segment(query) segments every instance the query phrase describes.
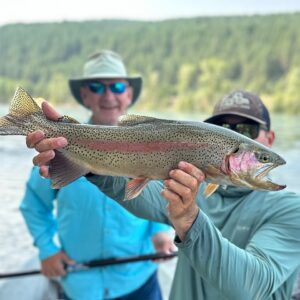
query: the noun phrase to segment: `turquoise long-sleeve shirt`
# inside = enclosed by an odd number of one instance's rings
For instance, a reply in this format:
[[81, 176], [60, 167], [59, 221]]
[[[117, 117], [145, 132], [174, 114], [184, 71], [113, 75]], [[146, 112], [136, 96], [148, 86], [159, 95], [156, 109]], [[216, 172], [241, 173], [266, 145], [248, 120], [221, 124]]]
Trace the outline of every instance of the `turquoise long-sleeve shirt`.
[[[255, 299], [264, 300], [289, 300], [300, 262], [300, 196], [287, 191], [268, 192], [256, 191], [232, 187], [225, 189], [221, 187], [211, 196], [207, 200], [203, 196], [204, 184], [202, 184], [197, 199], [200, 211], [194, 223], [188, 232], [184, 241], [180, 241], [177, 236], [175, 240], [179, 250], [178, 262], [171, 291], [170, 300], [194, 300], [198, 299], [209, 300], [221, 299], [236, 300], [251, 300]], [[88, 178], [105, 192], [134, 214], [150, 220], [169, 223], [166, 207], [166, 202], [160, 194], [163, 185], [156, 181], [151, 182], [138, 197], [130, 201], [123, 202], [125, 179], [120, 177], [93, 176]]]
[[[79, 179], [59, 190], [52, 189], [50, 180], [41, 178], [38, 168], [34, 168], [27, 183], [26, 190], [20, 208], [34, 240], [34, 244], [38, 249], [41, 260], [53, 255], [62, 250], [71, 258], [78, 262], [86, 262], [91, 260], [154, 253], [151, 237], [159, 232], [170, 230], [169, 226], [141, 219], [134, 216], [100, 191], [83, 176]], [[108, 267], [96, 268], [85, 271], [70, 273], [62, 279], [62, 285], [68, 296], [73, 299], [84, 300], [98, 300], [106, 298], [114, 298], [130, 293], [144, 284], [157, 268], [155, 263], [148, 261], [136, 263], [117, 265]], [[54, 237], [57, 233], [60, 244], [56, 243]], [[56, 209], [56, 214], [52, 213]]]

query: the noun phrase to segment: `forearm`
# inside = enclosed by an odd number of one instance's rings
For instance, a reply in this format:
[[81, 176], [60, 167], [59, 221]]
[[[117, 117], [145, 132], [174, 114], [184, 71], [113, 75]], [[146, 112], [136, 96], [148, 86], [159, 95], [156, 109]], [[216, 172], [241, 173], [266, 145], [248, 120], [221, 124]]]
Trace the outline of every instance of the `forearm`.
[[176, 244], [181, 252], [186, 256], [194, 270], [211, 285], [215, 287], [226, 299], [266, 299], [288, 278], [288, 274], [278, 270], [269, 256], [257, 250], [247, 251], [236, 246], [222, 236], [218, 229], [212, 223], [206, 215], [201, 211], [196, 220], [187, 234], [185, 239], [182, 243], [178, 239]]
[[55, 197], [55, 191], [51, 189], [49, 180], [42, 179], [38, 174], [38, 170], [34, 169], [26, 186], [25, 193], [20, 206], [20, 210], [23, 216], [27, 226], [34, 240], [34, 245], [39, 249], [41, 260], [58, 252], [60, 248], [52, 241], [57, 229], [56, 221], [52, 213], [53, 207], [53, 201]]
[[40, 259], [46, 258], [60, 251], [60, 248], [54, 243], [53, 238], [56, 232], [56, 224], [52, 218], [43, 214], [28, 208], [27, 206], [22, 204], [20, 210], [22, 214], [28, 229], [33, 239], [35, 246], [39, 249], [39, 253]]

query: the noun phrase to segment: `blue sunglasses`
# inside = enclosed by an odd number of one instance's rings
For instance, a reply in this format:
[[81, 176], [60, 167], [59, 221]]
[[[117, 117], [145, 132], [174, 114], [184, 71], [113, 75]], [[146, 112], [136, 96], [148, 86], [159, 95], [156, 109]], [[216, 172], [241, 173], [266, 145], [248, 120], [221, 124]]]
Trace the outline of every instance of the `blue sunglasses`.
[[116, 82], [109, 84], [104, 84], [100, 82], [90, 82], [92, 83], [88, 83], [87, 85], [91, 92], [99, 94], [104, 94], [106, 90], [106, 88], [109, 88], [112, 93], [116, 94], [120, 94], [124, 93], [128, 84], [123, 82]]

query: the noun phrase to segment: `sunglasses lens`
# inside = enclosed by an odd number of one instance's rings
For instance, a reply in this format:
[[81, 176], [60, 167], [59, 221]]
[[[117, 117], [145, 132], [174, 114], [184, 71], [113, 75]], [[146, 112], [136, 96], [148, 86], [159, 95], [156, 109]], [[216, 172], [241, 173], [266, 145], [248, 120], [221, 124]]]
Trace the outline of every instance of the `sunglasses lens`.
[[103, 83], [97, 82], [93, 82], [95, 83], [91, 83], [88, 85], [90, 90], [94, 93], [103, 94], [105, 90], [105, 85], [101, 84]]
[[258, 137], [259, 129], [259, 125], [257, 124], [237, 124], [236, 129], [237, 132], [242, 134], [252, 139], [254, 139]]
[[100, 82], [93, 82], [88, 84], [89, 89], [94, 93], [100, 94], [104, 94], [107, 87], [108, 88], [109, 88], [112, 93], [119, 94], [123, 93], [126, 89], [127, 86], [126, 83], [122, 82], [117, 82], [110, 84], [106, 86], [106, 85]]
[[234, 130], [235, 131], [252, 139], [254, 139], [258, 137], [259, 129], [259, 124], [249, 124], [245, 123], [235, 124], [231, 124], [223, 123], [222, 126], [228, 129]]
[[122, 82], [116, 82], [112, 84], [111, 83], [110, 88], [113, 93], [120, 94], [124, 92], [126, 88], [126, 84]]

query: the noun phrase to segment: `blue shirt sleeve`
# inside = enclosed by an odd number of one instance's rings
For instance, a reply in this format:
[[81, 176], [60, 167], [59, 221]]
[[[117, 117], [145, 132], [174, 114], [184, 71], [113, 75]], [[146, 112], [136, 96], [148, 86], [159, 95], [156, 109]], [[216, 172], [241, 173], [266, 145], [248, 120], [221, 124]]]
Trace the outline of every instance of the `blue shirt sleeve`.
[[53, 200], [55, 199], [57, 191], [51, 188], [51, 184], [50, 180], [42, 178], [39, 174], [39, 168], [33, 168], [26, 186], [24, 195], [20, 207], [21, 212], [25, 220], [27, 226], [34, 240], [34, 244], [39, 250], [39, 255], [41, 260], [53, 255], [61, 250], [59, 246], [54, 243], [53, 238], [57, 231], [57, 225], [53, 213], [54, 207]]

